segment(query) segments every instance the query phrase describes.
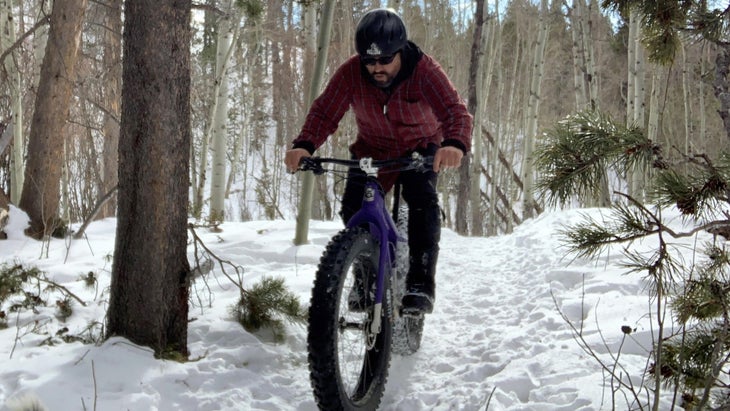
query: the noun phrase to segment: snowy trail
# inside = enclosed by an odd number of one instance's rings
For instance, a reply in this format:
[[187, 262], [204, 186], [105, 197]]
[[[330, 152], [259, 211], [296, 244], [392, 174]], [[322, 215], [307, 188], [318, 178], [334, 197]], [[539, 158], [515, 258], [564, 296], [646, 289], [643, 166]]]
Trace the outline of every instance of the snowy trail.
[[[407, 372], [393, 372], [386, 396], [387, 409], [438, 409], [469, 410], [484, 409], [491, 392], [490, 409], [512, 409], [577, 410], [591, 402], [580, 397], [575, 381], [582, 373], [565, 368], [564, 363], [571, 357], [580, 361], [581, 354], [573, 342], [571, 332], [558, 313], [553, 302], [549, 278], [580, 277], [572, 271], [564, 269], [565, 263], [556, 243], [546, 238], [544, 233], [518, 229], [514, 235], [500, 237], [463, 239], [445, 230], [439, 264], [436, 310], [428, 319], [421, 352], [408, 359], [396, 358], [393, 363], [395, 371], [401, 369], [400, 364], [407, 363]], [[559, 386], [562, 381], [569, 383], [568, 387]]]
[[[603, 257], [599, 263], [568, 259], [558, 243], [556, 232], [577, 219], [584, 210], [547, 213], [518, 227], [509, 235], [486, 238], [462, 237], [443, 229], [437, 276], [437, 299], [434, 313], [428, 316], [420, 352], [408, 357], [393, 357], [381, 411], [459, 410], [484, 410], [489, 398], [489, 410], [564, 411], [611, 409], [611, 400], [597, 361], [583, 352], [557, 308], [582, 329], [584, 337], [606, 358], [618, 348], [624, 323], [636, 329], [621, 351], [632, 375], [642, 375], [650, 333], [646, 291], [640, 275], [624, 275], [616, 256]], [[193, 291], [197, 305], [191, 308], [188, 343], [193, 361], [183, 363], [155, 360], [150, 350], [115, 337], [98, 346], [70, 343], [39, 345], [64, 326], [70, 334], [79, 333], [93, 321], [104, 322], [114, 241], [114, 219], [90, 225], [87, 240], [71, 244], [55, 239], [46, 246], [23, 237], [22, 226], [9, 227], [9, 239], [0, 244], [0, 264], [20, 262], [37, 267], [90, 304], [74, 307], [74, 315], [65, 323], [56, 322], [52, 304], [35, 314], [25, 312], [15, 315], [8, 329], [0, 329], [0, 411], [8, 399], [31, 391], [54, 411], [89, 409], [96, 403], [99, 410], [284, 410], [308, 411], [316, 409], [309, 382], [306, 348], [306, 326], [287, 325], [288, 338], [281, 344], [271, 343], [265, 335], [251, 335], [232, 319], [229, 310], [238, 300], [238, 291], [216, 270], [208, 276], [207, 285], [198, 280]], [[293, 247], [294, 221], [259, 221], [224, 224], [222, 233], [198, 232], [218, 256], [244, 267], [243, 284], [251, 285], [265, 276], [282, 277], [304, 304], [308, 304], [316, 266], [328, 240], [342, 227], [338, 222], [311, 222], [309, 245]], [[100, 277], [97, 289], [86, 289], [78, 276], [93, 270]], [[29, 332], [27, 327], [40, 317], [45, 321], [42, 332]], [[47, 257], [39, 258], [39, 251], [47, 248]], [[616, 409], [626, 409], [625, 403], [618, 403]]]

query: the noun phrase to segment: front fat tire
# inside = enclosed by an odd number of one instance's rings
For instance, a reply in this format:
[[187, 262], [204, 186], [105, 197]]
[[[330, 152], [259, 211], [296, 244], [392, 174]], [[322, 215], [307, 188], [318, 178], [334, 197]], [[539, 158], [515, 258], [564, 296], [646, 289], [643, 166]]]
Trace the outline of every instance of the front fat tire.
[[[375, 410], [379, 406], [386, 383], [390, 358], [392, 325], [389, 316], [388, 298], [384, 298], [381, 330], [370, 350], [366, 346], [366, 335], [354, 327], [343, 330], [341, 326], [342, 322], [356, 323], [355, 318], [364, 319], [372, 315], [372, 307], [364, 313], [350, 313], [347, 301], [353, 281], [353, 262], [360, 262], [364, 270], [377, 272], [379, 253], [379, 244], [366, 229], [358, 227], [344, 230], [334, 237], [327, 247], [321, 259], [314, 283], [309, 311], [308, 344], [308, 356], [311, 381], [316, 402], [321, 410]], [[352, 356], [344, 359], [342, 350], [358, 343], [364, 347]], [[355, 356], [356, 369], [345, 362]], [[370, 324], [366, 321], [361, 321], [366, 326]]]

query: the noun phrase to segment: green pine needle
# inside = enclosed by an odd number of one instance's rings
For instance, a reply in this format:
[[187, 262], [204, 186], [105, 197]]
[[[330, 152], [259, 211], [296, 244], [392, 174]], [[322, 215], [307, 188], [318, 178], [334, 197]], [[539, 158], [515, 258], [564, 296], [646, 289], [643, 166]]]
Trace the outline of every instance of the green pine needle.
[[248, 332], [255, 332], [266, 329], [272, 332], [276, 341], [282, 341], [285, 335], [284, 321], [296, 323], [302, 323], [306, 321], [306, 315], [297, 297], [286, 289], [284, 278], [274, 278], [264, 277], [261, 281], [243, 294], [239, 302], [232, 310], [234, 317]]
[[605, 180], [607, 171], [611, 169], [618, 174], [622, 174], [638, 165], [660, 167], [664, 167], [660, 148], [644, 137], [642, 131], [635, 127], [627, 128], [617, 123], [605, 114], [595, 111], [584, 111], [572, 115], [561, 121], [552, 129], [547, 131], [543, 139], [536, 148], [533, 161], [536, 168], [540, 170], [540, 176], [536, 184], [537, 190], [548, 203], [565, 205], [572, 196], [584, 198], [597, 196], [601, 181]]

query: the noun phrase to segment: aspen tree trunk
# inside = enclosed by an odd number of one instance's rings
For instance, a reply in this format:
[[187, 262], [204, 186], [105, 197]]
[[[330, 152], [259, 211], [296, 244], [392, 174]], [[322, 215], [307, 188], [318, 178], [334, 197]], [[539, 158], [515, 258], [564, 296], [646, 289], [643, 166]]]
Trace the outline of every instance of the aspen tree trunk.
[[[585, 66], [586, 74], [585, 79], [587, 95], [587, 109], [594, 110], [600, 109], [599, 99], [598, 78], [596, 74], [595, 51], [593, 35], [593, 15], [592, 11], [595, 4], [595, 0], [587, 0], [588, 4], [587, 11], [582, 13], [582, 28], [583, 47], [585, 58]], [[611, 198], [608, 180], [608, 176], [604, 173], [599, 182], [598, 198], [596, 200], [596, 205], [600, 207], [608, 207], [611, 203]]]
[[[639, 17], [635, 9], [631, 9], [629, 14], [627, 46], [627, 81], [626, 104], [626, 126], [629, 127], [633, 126], [635, 119], [635, 94], [634, 90], [636, 85], [636, 67], [635, 63], [636, 59], [636, 40], [638, 33], [638, 26], [636, 23]], [[634, 195], [636, 189], [635, 182], [638, 171], [635, 167], [627, 171], [626, 180], [629, 195]]]
[[214, 90], [214, 102], [211, 112], [210, 129], [212, 164], [210, 194], [210, 212], [208, 219], [211, 224], [216, 224], [224, 222], [227, 154], [227, 125], [229, 92], [228, 69], [230, 58], [235, 48], [239, 22], [238, 14], [233, 1], [229, 1], [225, 9], [226, 13], [219, 21], [218, 30], [218, 37], [216, 53], [216, 78]]
[[684, 153], [690, 154], [691, 128], [691, 117], [692, 119], [690, 103], [691, 90], [690, 92], [689, 69], [687, 59], [686, 41], [682, 41], [681, 47], [682, 55], [681, 71], [684, 111], [684, 127], [685, 131], [684, 142]]
[[[598, 92], [595, 72], [594, 53], [592, 33], [592, 23], [591, 8], [592, 0], [588, 0], [588, 7], [585, 0], [573, 0], [573, 7], [570, 11], [573, 62], [575, 103], [577, 111], [588, 110], [595, 110], [598, 106]], [[610, 205], [610, 197], [608, 183], [605, 176], [600, 180], [598, 189], [595, 196], [584, 199], [586, 205], [590, 207], [605, 207]]]
[[[478, 111], [489, 124], [495, 124], [495, 116], [491, 116], [487, 109], [487, 103], [490, 97], [490, 92], [493, 82], [495, 68], [499, 60], [497, 49], [502, 47], [498, 44], [499, 22], [498, 13], [489, 16], [488, 22], [486, 28], [489, 34], [487, 35], [489, 40], [485, 50], [485, 58], [486, 68], [484, 74], [481, 78], [482, 85], [477, 88], [483, 92], [478, 101], [479, 106]], [[478, 171], [477, 175], [485, 174], [485, 178], [491, 174], [492, 178], [492, 182], [487, 181], [486, 187], [483, 191], [479, 188], [479, 196], [483, 193], [491, 198], [496, 198], [493, 193], [498, 187], [498, 180], [497, 175], [498, 171], [491, 162], [493, 154], [498, 151], [496, 145], [493, 147], [486, 143], [481, 133], [477, 135], [481, 141], [482, 147], [481, 162], [485, 162], [480, 167], [487, 172]], [[482, 210], [483, 228], [480, 235], [491, 235], [495, 228], [495, 222], [496, 202], [493, 201], [487, 204], [487, 208]], [[492, 108], [496, 111], [497, 107]], [[481, 205], [481, 199], [478, 200]]]
[[[507, 149], [512, 155], [510, 163], [514, 165], [516, 156], [516, 128], [519, 123], [516, 107], [517, 103], [517, 95], [519, 67], [523, 65], [524, 57], [527, 51], [523, 41], [518, 37], [517, 46], [511, 72], [511, 78], [507, 108], [502, 135], [506, 136], [504, 144]], [[512, 195], [511, 200], [514, 202], [518, 200], [519, 194], [524, 190], [524, 186], [518, 190], [513, 185], [511, 190]]]
[[[250, 92], [246, 84], [242, 81], [240, 87], [240, 95], [244, 96], [243, 110], [241, 132], [240, 138], [242, 150], [246, 153], [246, 157], [250, 156], [252, 144], [251, 121], [251, 112], [253, 111]], [[244, 221], [251, 218], [251, 213], [248, 209], [248, 202], [249, 182], [251, 173], [249, 171], [252, 166], [249, 161], [242, 161], [242, 190], [240, 203], [242, 208], [240, 211], [241, 217]], [[248, 74], [249, 78], [253, 78], [253, 65], [247, 64], [240, 64], [239, 66], [244, 68], [244, 72]]]
[[19, 205], [28, 215], [31, 221], [26, 233], [36, 238], [51, 234], [58, 225], [58, 213], [60, 197], [60, 185], [63, 159], [64, 135], [63, 130], [68, 117], [69, 107], [75, 76], [75, 68], [79, 52], [83, 21], [88, 0], [56, 0], [54, 3], [47, 47], [53, 52], [46, 52], [43, 61], [28, 146], [28, 156], [22, 193]]
[[[704, 82], [700, 81], [698, 86], [699, 108], [699, 112], [704, 114], [700, 115], [700, 121], [699, 140], [704, 145], [701, 147], [697, 147], [698, 151], [705, 152], [704, 142], [706, 141], [706, 120], [707, 116], [703, 113], [707, 113], [706, 112]], [[704, 74], [706, 69], [705, 64], [705, 59], [703, 51], [700, 61], [700, 72]]]
[[583, 36], [584, 36], [582, 15], [583, 7], [583, 0], [573, 0], [573, 8], [569, 11], [569, 15], [571, 23], [571, 28], [573, 67], [573, 77], [575, 101], [575, 106], [578, 111], [582, 110], [586, 108], [588, 104], [588, 100], [584, 73], [585, 67], [584, 56], [585, 56]]
[[23, 99], [20, 91], [22, 83], [21, 73], [17, 70], [14, 74], [15, 85], [12, 97], [13, 103], [12, 117], [13, 131], [13, 142], [11, 158], [11, 194], [10, 199], [13, 204], [20, 204], [22, 189], [24, 182], [25, 168], [24, 159], [26, 142], [24, 128]]
[[[250, 65], [244, 63], [246, 54], [241, 47], [238, 52], [232, 54], [231, 58], [235, 58], [234, 64], [230, 67], [238, 67], [239, 71], [238, 76], [242, 79], [235, 86], [234, 90], [241, 98], [239, 104], [239, 116], [240, 122], [233, 127], [239, 131], [235, 135], [232, 151], [232, 157], [231, 168], [228, 174], [225, 191], [225, 197], [229, 198], [233, 184], [237, 180], [239, 176], [242, 176], [242, 182], [245, 186], [247, 177], [245, 170], [248, 163], [244, 149], [249, 146], [247, 139], [250, 135], [249, 128], [249, 123], [250, 103], [247, 97], [248, 93], [245, 78], [250, 78], [251, 71]], [[241, 193], [242, 199], [239, 203], [245, 203], [246, 193], [244, 189]]]
[[538, 30], [538, 34], [535, 46], [531, 77], [526, 130], [525, 137], [523, 169], [523, 182], [524, 186], [523, 199], [523, 218], [527, 219], [535, 216], [537, 211], [537, 205], [533, 196], [534, 184], [534, 180], [532, 163], [533, 159], [534, 141], [536, 137], [538, 128], [538, 118], [540, 101], [542, 77], [545, 63], [544, 54], [546, 46], [548, 33], [548, 0], [541, 0], [541, 6]]
[[[475, 27], [471, 52], [471, 60], [469, 73], [469, 92], [468, 107], [474, 118], [474, 125], [472, 133], [472, 155], [467, 156], [461, 167], [460, 180], [459, 201], [457, 201], [457, 207], [456, 230], [461, 234], [468, 234], [468, 228], [466, 222], [466, 215], [467, 203], [471, 208], [471, 235], [478, 236], [483, 236], [483, 218], [480, 205], [481, 201], [481, 176], [482, 140], [481, 136], [482, 112], [484, 106], [482, 97], [484, 69], [484, 58], [488, 29], [486, 25], [488, 21], [486, 14], [486, 2], [482, 0], [476, 0], [476, 9], [474, 21]], [[464, 201], [467, 193], [469, 201]], [[469, 172], [463, 172], [470, 168]]]
[[[22, 80], [21, 73], [16, 64], [18, 60], [18, 53], [14, 52], [9, 55], [3, 64], [10, 85], [11, 97], [11, 125], [13, 134], [11, 151], [10, 184], [10, 201], [14, 204], [19, 204], [22, 190], [24, 173], [23, 161], [25, 144], [23, 128]], [[4, 51], [16, 42], [16, 32], [15, 21], [12, 11], [12, 0], [0, 0], [0, 51]]]
[[595, 0], [588, 0], [588, 8], [587, 12], [583, 13], [583, 36], [584, 44], [583, 48], [586, 55], [587, 84], [589, 108], [594, 110], [599, 108], [599, 100], [598, 78], [596, 74], [596, 65], [594, 41], [593, 30], [593, 15], [592, 11], [594, 10]]
[[593, 109], [597, 109], [597, 103], [598, 93], [595, 69], [595, 54], [593, 45], [592, 22], [592, 15], [591, 13], [593, 1], [589, 0], [587, 8], [584, 0], [574, 0], [572, 9], [570, 12], [572, 44], [572, 50], [574, 70], [574, 91], [577, 110]]
[[[640, 127], [645, 127], [645, 70], [644, 66], [645, 62], [643, 45], [640, 40], [640, 22], [641, 18], [636, 11], [632, 11], [631, 23], [634, 27], [635, 37], [633, 43], [628, 46], [634, 48], [634, 60], [632, 69], [634, 86], [633, 87], [633, 111], [630, 124], [634, 124]], [[645, 169], [634, 169], [630, 179], [630, 194], [641, 201], [644, 197], [644, 193]]]
[[[328, 52], [328, 48], [335, 5], [335, 0], [323, 0], [322, 14], [318, 37], [318, 49], [316, 62], [310, 87], [308, 94], [307, 107], [309, 107], [320, 92], [320, 87], [323, 81]], [[302, 178], [302, 191], [297, 218], [296, 231], [294, 241], [294, 245], [302, 245], [308, 243], [308, 236], [309, 222], [311, 214], [312, 201], [314, 184], [314, 175], [310, 172], [305, 172]]]
[[[645, 64], [644, 49], [639, 37], [637, 37], [634, 44], [636, 48], [634, 55], [635, 57], [635, 71], [634, 102], [634, 122], [641, 127], [645, 127]], [[637, 35], [640, 30], [638, 26], [640, 24], [638, 18], [635, 23], [637, 26]]]
[[659, 121], [659, 91], [661, 80], [661, 68], [655, 64], [652, 75], [652, 79], [649, 110], [649, 117], [647, 125], [647, 137], [651, 140], [656, 142], [657, 140]]
[[[505, 173], [502, 169], [497, 166], [498, 154], [501, 148], [501, 137], [503, 134], [503, 104], [497, 104], [496, 107], [491, 108], [491, 112], [495, 117], [491, 119], [491, 123], [494, 124], [497, 143], [489, 152], [487, 165], [489, 169], [494, 177], [494, 183], [489, 186], [490, 198], [496, 198], [496, 194], [499, 187], [507, 187], [501, 182], [509, 180], [501, 178]], [[501, 23], [498, 12], [492, 19], [493, 35], [493, 39], [490, 58], [490, 66], [498, 63], [501, 68], [502, 56], [502, 50]], [[489, 205], [490, 209], [488, 216], [487, 235], [496, 235], [498, 231], [497, 202], [493, 202]], [[503, 70], [499, 68], [496, 72], [497, 77], [495, 80], [498, 88], [497, 93], [497, 101], [501, 102], [504, 101], [504, 83], [502, 74]], [[507, 233], [511, 230], [509, 219], [505, 223]], [[499, 4], [499, 0], [495, 0], [495, 9], [500, 11]], [[492, 69], [490, 68], [488, 76], [491, 78]]]
[[635, 53], [636, 49], [635, 45], [637, 34], [637, 26], [635, 23], [638, 18], [637, 12], [634, 10], [630, 11], [628, 26], [627, 53], [627, 69], [628, 75], [627, 82], [626, 105], [626, 126], [630, 127], [634, 120], [634, 101], [635, 97], [634, 93], [634, 89], [636, 81]]

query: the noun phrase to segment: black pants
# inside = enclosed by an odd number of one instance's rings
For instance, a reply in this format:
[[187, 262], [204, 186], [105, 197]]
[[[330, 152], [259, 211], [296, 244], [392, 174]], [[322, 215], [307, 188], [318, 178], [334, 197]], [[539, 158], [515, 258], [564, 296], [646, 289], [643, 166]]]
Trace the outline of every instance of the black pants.
[[[433, 279], [438, 252], [441, 233], [441, 215], [436, 187], [438, 174], [431, 170], [425, 173], [411, 170], [400, 172], [397, 182], [401, 185], [403, 198], [408, 205], [408, 238], [411, 267], [408, 277], [409, 282], [422, 284], [429, 288], [433, 289]], [[361, 207], [366, 179], [365, 173], [359, 169], [349, 169], [340, 214], [345, 224]], [[428, 149], [418, 151], [424, 155], [433, 155], [438, 147], [429, 145]]]

